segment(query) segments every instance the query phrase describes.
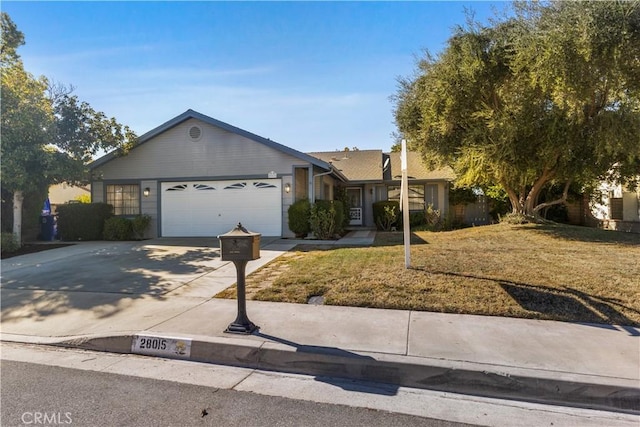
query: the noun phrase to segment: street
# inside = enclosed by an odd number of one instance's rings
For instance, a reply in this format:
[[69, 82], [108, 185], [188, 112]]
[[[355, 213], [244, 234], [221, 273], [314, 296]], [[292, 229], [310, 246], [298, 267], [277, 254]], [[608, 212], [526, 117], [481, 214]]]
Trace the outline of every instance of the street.
[[1, 361], [2, 426], [37, 425], [113, 426], [339, 426], [415, 426], [454, 427], [462, 424], [362, 408], [312, 402], [167, 381], [12, 361]]
[[118, 354], [2, 341], [0, 366], [2, 375], [0, 390], [2, 413], [1, 426], [41, 425], [118, 426], [361, 426], [452, 426], [475, 425], [505, 427], [577, 426], [584, 427], [638, 427], [639, 417], [627, 414], [497, 399], [336, 378], [293, 374], [128, 354]]

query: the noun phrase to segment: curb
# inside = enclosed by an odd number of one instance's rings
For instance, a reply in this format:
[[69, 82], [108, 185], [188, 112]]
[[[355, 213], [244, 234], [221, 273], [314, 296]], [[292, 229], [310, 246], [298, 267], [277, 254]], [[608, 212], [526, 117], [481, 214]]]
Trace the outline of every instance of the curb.
[[[214, 337], [192, 336], [190, 357], [158, 356], [164, 357], [263, 370], [327, 377], [336, 377], [385, 383], [400, 386], [511, 400], [516, 400], [563, 406], [571, 406], [640, 415], [640, 388], [634, 379], [604, 377], [457, 361], [377, 353], [353, 352], [336, 348], [309, 346], [295, 346], [269, 341], [259, 341], [233, 337]], [[135, 334], [130, 335], [86, 336], [40, 339], [32, 343], [115, 353], [141, 354], [132, 350]], [[159, 338], [174, 338], [169, 335], [154, 333]]]

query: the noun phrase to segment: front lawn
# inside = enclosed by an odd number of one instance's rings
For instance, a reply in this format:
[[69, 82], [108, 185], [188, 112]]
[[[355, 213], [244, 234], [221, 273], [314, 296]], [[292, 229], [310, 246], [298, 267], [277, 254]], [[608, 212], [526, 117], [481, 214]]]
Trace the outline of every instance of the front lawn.
[[[500, 224], [439, 233], [418, 232], [413, 235], [411, 251], [412, 269], [405, 270], [402, 233], [378, 233], [374, 247], [360, 248], [339, 248], [303, 245], [275, 260], [247, 278], [247, 298], [257, 300], [305, 303], [313, 296], [323, 296], [325, 304], [489, 315], [640, 326], [640, 235], [561, 225], [517, 225]], [[235, 298], [235, 288], [230, 288], [217, 296]]]

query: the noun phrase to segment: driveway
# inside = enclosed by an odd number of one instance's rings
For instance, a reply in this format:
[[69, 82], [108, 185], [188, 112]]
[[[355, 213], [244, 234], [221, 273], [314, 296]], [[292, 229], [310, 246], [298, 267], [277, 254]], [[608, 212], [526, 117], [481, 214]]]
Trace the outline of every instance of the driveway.
[[[1, 260], [1, 311], [2, 333], [26, 336], [64, 336], [92, 332], [124, 331], [145, 329], [209, 300], [217, 293], [236, 282], [235, 266], [228, 261], [222, 261], [219, 256], [218, 240], [214, 238], [200, 238], [178, 239], [159, 238], [140, 242], [81, 242], [74, 245]], [[261, 250], [261, 259], [249, 262], [247, 274], [287, 250]], [[274, 242], [275, 238], [263, 238], [260, 243], [264, 246]], [[275, 247], [283, 246], [276, 242]]]
[[95, 292], [105, 293], [162, 295], [202, 275], [213, 271], [224, 264], [220, 259], [217, 239], [157, 239], [140, 242], [84, 242], [71, 246], [8, 259], [2, 261], [2, 289], [45, 291]]

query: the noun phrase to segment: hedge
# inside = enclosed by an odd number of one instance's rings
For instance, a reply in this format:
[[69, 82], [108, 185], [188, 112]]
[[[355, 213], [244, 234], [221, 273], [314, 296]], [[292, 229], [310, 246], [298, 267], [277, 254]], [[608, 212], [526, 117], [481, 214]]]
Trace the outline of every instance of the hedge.
[[93, 203], [89, 204], [81, 203], [72, 203], [57, 206], [58, 217], [57, 224], [58, 230], [58, 234], [61, 240], [71, 241], [82, 240], [101, 240], [103, 236], [105, 221], [113, 216], [113, 209], [112, 205], [104, 203]]

